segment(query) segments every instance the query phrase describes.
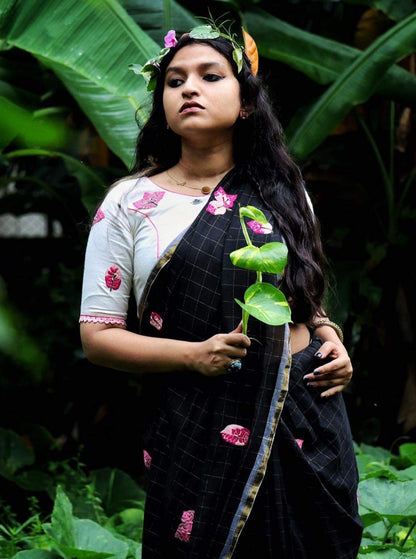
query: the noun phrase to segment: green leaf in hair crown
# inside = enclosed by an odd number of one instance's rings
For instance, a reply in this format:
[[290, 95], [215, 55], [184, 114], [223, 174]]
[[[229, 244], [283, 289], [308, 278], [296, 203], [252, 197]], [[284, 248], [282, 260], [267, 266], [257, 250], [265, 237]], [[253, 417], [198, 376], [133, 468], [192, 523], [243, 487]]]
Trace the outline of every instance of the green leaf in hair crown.
[[[175, 47], [179, 41], [176, 38], [176, 34], [174, 30], [169, 30], [167, 34], [164, 38], [164, 48], [161, 49], [158, 55], [148, 60], [144, 65], [136, 64], [130, 64], [128, 68], [138, 75], [142, 75], [146, 82], [147, 90], [150, 92], [154, 90], [156, 85], [156, 78], [159, 71], [160, 64], [162, 60], [170, 50], [171, 47]], [[238, 72], [241, 71], [243, 64], [243, 50], [236, 40], [235, 35], [225, 28], [225, 22], [218, 25], [211, 19], [209, 23], [197, 26], [189, 32], [189, 36], [194, 39], [215, 39], [221, 36], [231, 42], [233, 46], [233, 59], [237, 66]]]

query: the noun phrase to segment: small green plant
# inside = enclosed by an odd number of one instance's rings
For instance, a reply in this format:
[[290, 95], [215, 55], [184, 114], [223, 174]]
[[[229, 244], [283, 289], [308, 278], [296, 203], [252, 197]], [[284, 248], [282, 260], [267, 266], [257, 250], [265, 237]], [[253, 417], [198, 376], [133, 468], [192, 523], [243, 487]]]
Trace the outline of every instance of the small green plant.
[[358, 559], [403, 559], [409, 557], [416, 557], [416, 443], [405, 443], [400, 446], [398, 455], [392, 453], [387, 449], [362, 444], [356, 447], [356, 456], [360, 474], [359, 491], [359, 499], [360, 513], [364, 526], [363, 536]]
[[287, 247], [281, 242], [270, 242], [258, 247], [253, 244], [249, 236], [244, 218], [252, 219], [248, 224], [254, 232], [265, 234], [270, 233], [272, 229], [265, 216], [260, 210], [252, 206], [247, 206], [239, 208], [240, 222], [247, 245], [232, 252], [230, 258], [233, 265], [256, 272], [257, 276], [256, 282], [248, 287], [244, 295], [244, 303], [237, 299], [234, 299], [242, 309], [243, 333], [247, 334], [248, 319], [250, 315], [263, 322], [270, 325], [279, 325], [291, 322], [291, 311], [285, 296], [280, 290], [271, 284], [263, 281], [262, 273], [282, 274], [287, 263]]

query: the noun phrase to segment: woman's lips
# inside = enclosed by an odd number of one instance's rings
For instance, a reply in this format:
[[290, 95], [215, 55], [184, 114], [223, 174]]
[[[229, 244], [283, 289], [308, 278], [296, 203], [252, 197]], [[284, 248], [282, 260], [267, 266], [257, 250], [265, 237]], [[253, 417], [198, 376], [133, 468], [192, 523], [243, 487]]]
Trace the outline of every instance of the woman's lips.
[[193, 104], [187, 103], [181, 107], [181, 108], [179, 112], [182, 114], [184, 114], [192, 112], [197, 112], [204, 109], [204, 107], [203, 107], [197, 103], [191, 103]]

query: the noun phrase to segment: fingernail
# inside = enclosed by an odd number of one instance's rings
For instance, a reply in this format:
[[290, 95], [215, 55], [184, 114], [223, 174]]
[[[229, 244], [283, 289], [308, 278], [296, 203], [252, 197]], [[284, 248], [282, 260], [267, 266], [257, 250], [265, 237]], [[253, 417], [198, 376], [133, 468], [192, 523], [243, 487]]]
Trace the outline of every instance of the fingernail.
[[315, 355], [315, 357], [320, 358], [324, 357], [322, 356], [324, 355], [320, 352], [317, 352]]
[[313, 375], [319, 375], [320, 373], [320, 371], [316, 370], [314, 372], [313, 370]]
[[306, 384], [306, 386], [311, 387], [313, 386], [313, 383], [309, 382]]

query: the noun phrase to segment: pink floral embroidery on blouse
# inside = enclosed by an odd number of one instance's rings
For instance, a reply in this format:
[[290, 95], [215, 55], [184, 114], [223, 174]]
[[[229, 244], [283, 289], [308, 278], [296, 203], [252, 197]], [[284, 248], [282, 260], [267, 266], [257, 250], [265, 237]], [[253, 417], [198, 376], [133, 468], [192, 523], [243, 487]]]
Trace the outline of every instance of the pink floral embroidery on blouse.
[[157, 313], [153, 312], [150, 315], [150, 324], [158, 330], [161, 330], [163, 325], [163, 319]]
[[106, 286], [111, 289], [109, 291], [116, 290], [120, 287], [122, 281], [121, 277], [121, 273], [119, 267], [116, 265], [112, 265], [111, 267], [107, 269], [105, 277]]
[[250, 430], [242, 426], [234, 424], [230, 424], [221, 431], [221, 435], [224, 441], [225, 441], [236, 446], [243, 446], [247, 445], [249, 438]]
[[144, 464], [146, 468], [146, 469], [150, 469], [151, 463], [151, 457], [149, 453], [145, 450], [143, 450], [143, 456]]
[[236, 199], [237, 199], [237, 195], [228, 195], [221, 186], [214, 194], [215, 200], [210, 202], [205, 210], [214, 215], [221, 215], [226, 213], [226, 211], [232, 208]]
[[263, 224], [259, 222], [253, 220], [246, 223], [255, 233], [262, 234], [268, 234], [272, 233], [273, 229], [271, 224], [269, 223]]
[[92, 226], [99, 222], [105, 218], [105, 215], [100, 206], [97, 211], [92, 223]]
[[304, 441], [305, 440], [299, 439], [295, 439], [296, 443], [298, 444], [299, 448], [302, 448]]
[[176, 531], [174, 536], [175, 538], [185, 542], [189, 542], [190, 537], [193, 525], [194, 516], [195, 510], [189, 510], [183, 512], [180, 523]]
[[158, 206], [158, 204], [165, 194], [164, 192], [145, 192], [142, 198], [133, 203], [134, 207], [139, 210], [146, 209], [150, 209]]

